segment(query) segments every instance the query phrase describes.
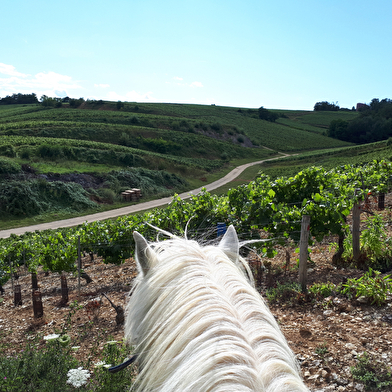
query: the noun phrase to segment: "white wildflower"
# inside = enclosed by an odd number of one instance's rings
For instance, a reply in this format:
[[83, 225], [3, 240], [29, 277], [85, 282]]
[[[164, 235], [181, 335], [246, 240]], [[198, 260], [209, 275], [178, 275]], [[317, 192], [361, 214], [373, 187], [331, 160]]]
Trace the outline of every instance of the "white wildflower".
[[49, 334], [51, 335], [44, 336], [44, 338], [43, 339], [47, 341], [55, 340], [59, 338], [60, 335], [58, 334]]
[[68, 371], [67, 376], [68, 378], [67, 383], [68, 383], [77, 388], [78, 388], [87, 383], [88, 378], [90, 377], [90, 373], [89, 370], [85, 370], [81, 367], [77, 368], [79, 369], [72, 369]]
[[109, 368], [113, 366], [110, 364], [106, 364], [106, 362], [104, 361], [100, 361], [96, 363], [95, 362], [94, 367], [96, 367], [97, 368], [102, 367]]

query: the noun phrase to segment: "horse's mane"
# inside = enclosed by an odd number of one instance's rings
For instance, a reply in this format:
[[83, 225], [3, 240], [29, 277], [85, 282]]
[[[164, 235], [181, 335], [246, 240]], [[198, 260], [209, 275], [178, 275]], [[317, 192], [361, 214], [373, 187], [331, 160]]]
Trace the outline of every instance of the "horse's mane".
[[[201, 246], [195, 241], [174, 238], [169, 240], [141, 246], [137, 257], [139, 273], [135, 280], [127, 306], [125, 330], [126, 338], [136, 345], [140, 371], [134, 387], [136, 391], [195, 392], [264, 391], [268, 392], [307, 391], [299, 375], [299, 371], [295, 358], [269, 309], [262, 298], [250, 283], [247, 276], [250, 272], [246, 262], [230, 250], [230, 243], [226, 246]], [[137, 243], [142, 238], [138, 233], [135, 237]]]

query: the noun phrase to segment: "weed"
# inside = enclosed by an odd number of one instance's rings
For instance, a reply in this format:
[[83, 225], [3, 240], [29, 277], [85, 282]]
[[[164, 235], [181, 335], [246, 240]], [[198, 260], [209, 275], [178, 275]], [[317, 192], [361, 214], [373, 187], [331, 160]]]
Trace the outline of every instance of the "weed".
[[[88, 392], [107, 392], [111, 391], [118, 392], [128, 390], [135, 375], [134, 365], [115, 374], [109, 373], [107, 369], [110, 365], [116, 365], [122, 362], [131, 355], [131, 349], [122, 342], [110, 341], [105, 344], [100, 356], [101, 360], [92, 367], [91, 358], [86, 362], [77, 360], [73, 354], [76, 347], [62, 344], [62, 338], [55, 334], [45, 336], [46, 344], [42, 345], [42, 338], [38, 335], [32, 339], [27, 340], [25, 348], [15, 356], [0, 356], [0, 391], [17, 392], [21, 391], [30, 392], [34, 391], [47, 392], [60, 391], [65, 392], [74, 391], [76, 387], [81, 391]], [[70, 339], [66, 339], [68, 344]]]
[[[367, 227], [363, 230], [360, 239], [361, 249], [361, 257], [356, 263], [359, 268], [366, 269], [365, 267], [369, 266], [382, 272], [385, 272], [390, 270], [392, 266], [392, 239], [385, 230], [382, 216], [378, 215], [374, 215], [367, 219]], [[353, 256], [352, 234], [349, 231], [344, 242], [344, 247], [343, 258], [350, 260]]]
[[387, 367], [387, 365], [380, 362], [375, 361], [366, 351], [358, 358], [358, 362], [355, 367], [350, 367], [350, 369], [354, 379], [361, 382], [365, 385], [366, 390], [374, 390], [379, 391], [388, 388], [392, 386], [392, 376], [391, 369]]
[[328, 283], [315, 283], [311, 286], [309, 288], [309, 292], [313, 293], [316, 297], [319, 297], [326, 298], [332, 295], [333, 291], [336, 290], [336, 286], [332, 283], [330, 282], [326, 282]]
[[282, 300], [292, 302], [297, 299], [297, 302], [301, 302], [302, 296], [301, 290], [301, 286], [297, 283], [288, 283], [280, 284], [278, 281], [276, 287], [269, 288], [266, 292], [266, 296], [269, 302], [273, 303], [279, 301], [277, 300]]
[[320, 358], [324, 359], [325, 355], [329, 352], [326, 341], [325, 343], [320, 344], [316, 347], [315, 352]]
[[392, 287], [392, 278], [388, 275], [381, 278], [379, 271], [373, 271], [370, 267], [368, 272], [367, 272], [361, 277], [357, 279], [348, 279], [348, 281], [342, 285], [341, 293], [347, 295], [349, 299], [353, 298], [353, 297], [357, 298], [364, 296], [370, 300], [372, 305], [376, 304], [379, 306], [383, 305], [386, 301], [387, 295], [389, 291]]

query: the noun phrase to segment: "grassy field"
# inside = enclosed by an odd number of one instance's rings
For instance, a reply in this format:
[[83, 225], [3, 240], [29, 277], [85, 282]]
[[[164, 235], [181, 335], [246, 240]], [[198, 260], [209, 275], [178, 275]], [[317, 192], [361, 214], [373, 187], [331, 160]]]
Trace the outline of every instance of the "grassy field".
[[[344, 151], [350, 144], [326, 137], [325, 132], [330, 120], [338, 118], [353, 119], [358, 114], [354, 112], [334, 112], [276, 111], [280, 116], [275, 123], [259, 119], [257, 109], [226, 107], [211, 105], [124, 103], [119, 110], [116, 102], [87, 101], [78, 108], [72, 108], [65, 104], [59, 108], [44, 108], [41, 104], [0, 106], [0, 199], [6, 200], [5, 194], [15, 193], [15, 189], [9, 190], [10, 180], [21, 181], [42, 181], [42, 176], [62, 180], [67, 174], [90, 175], [101, 182], [98, 190], [87, 189], [87, 196], [99, 201], [94, 212], [123, 205], [118, 197], [122, 190], [150, 185], [149, 197], [156, 198], [202, 186], [223, 176], [236, 165], [277, 156], [279, 152], [304, 155], [309, 154], [308, 161], [325, 160], [322, 151]], [[23, 212], [23, 205], [11, 211], [18, 211], [27, 216], [17, 216], [13, 213], [3, 213], [2, 227], [17, 225], [32, 220], [46, 221], [81, 214], [85, 211], [64, 210], [60, 207], [51, 207], [49, 202], [47, 209], [32, 216]], [[247, 170], [239, 179], [217, 191], [224, 194], [229, 188], [254, 179], [260, 168], [256, 167]], [[304, 160], [290, 164], [278, 162], [276, 170], [284, 172], [286, 167], [302, 166]], [[170, 178], [170, 182], [160, 184], [155, 188], [149, 183], [158, 181], [152, 178]], [[134, 178], [137, 173], [139, 183], [129, 182], [126, 178]], [[140, 168], [148, 169], [150, 172], [140, 172]], [[32, 184], [39, 188], [42, 184]], [[81, 189], [79, 197], [84, 197]]]

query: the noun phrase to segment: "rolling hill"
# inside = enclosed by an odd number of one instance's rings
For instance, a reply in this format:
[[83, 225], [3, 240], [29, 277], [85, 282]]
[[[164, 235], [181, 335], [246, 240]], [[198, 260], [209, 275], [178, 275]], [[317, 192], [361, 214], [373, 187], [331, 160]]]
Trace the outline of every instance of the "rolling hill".
[[123, 206], [120, 197], [121, 191], [132, 188], [141, 188], [146, 200], [166, 196], [200, 186], [219, 178], [236, 165], [275, 156], [280, 152], [293, 154], [343, 148], [351, 144], [324, 136], [330, 120], [343, 117], [347, 120], [357, 117], [355, 112], [331, 112], [275, 111], [279, 117], [275, 123], [259, 119], [257, 109], [184, 104], [121, 103], [97, 101], [86, 101], [76, 108], [64, 103], [59, 107], [45, 107], [40, 104], [0, 105], [0, 211], [4, 221], [13, 221], [32, 217], [36, 220], [48, 220]]

